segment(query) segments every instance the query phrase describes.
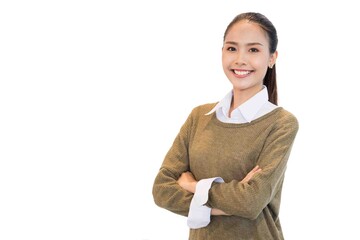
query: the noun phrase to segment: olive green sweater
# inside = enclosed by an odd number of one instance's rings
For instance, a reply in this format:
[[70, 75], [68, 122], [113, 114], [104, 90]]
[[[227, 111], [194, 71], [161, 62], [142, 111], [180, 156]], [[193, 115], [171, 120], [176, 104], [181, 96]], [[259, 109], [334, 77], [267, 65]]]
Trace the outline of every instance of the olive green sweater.
[[[162, 165], [155, 179], [153, 187], [153, 195], [155, 203], [159, 206], [173, 212], [184, 216], [188, 215], [190, 204], [193, 194], [182, 189], [176, 182], [182, 172], [191, 171], [197, 180], [220, 176], [226, 183], [213, 183], [209, 193], [209, 199], [206, 205], [213, 208], [218, 208], [232, 216], [212, 216], [210, 224], [204, 228], [196, 229], [190, 229], [189, 240], [237, 240], [244, 239], [263, 240], [284, 239], [279, 219], [281, 192], [287, 163], [293, 142], [298, 130], [298, 121], [292, 114], [280, 107], [250, 123], [239, 124], [223, 123], [216, 118], [216, 113], [206, 115], [216, 104], [206, 104], [194, 108], [175, 139], [172, 146], [166, 155]], [[255, 165], [259, 165], [262, 171], [258, 173], [247, 183], [240, 182]], [[168, 239], [173, 239], [170, 235]]]

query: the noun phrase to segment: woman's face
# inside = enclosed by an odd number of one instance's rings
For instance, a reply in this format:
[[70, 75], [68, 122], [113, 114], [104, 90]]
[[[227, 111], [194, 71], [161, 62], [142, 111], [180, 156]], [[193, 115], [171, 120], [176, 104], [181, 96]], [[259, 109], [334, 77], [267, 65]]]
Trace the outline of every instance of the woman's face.
[[231, 27], [225, 37], [222, 53], [222, 58], [223, 70], [233, 86], [233, 90], [239, 92], [246, 92], [252, 95], [261, 90], [263, 84], [263, 80], [269, 66], [272, 66], [275, 62], [278, 53], [270, 54], [269, 47], [269, 41], [266, 32], [257, 24], [243, 20], [238, 22]]

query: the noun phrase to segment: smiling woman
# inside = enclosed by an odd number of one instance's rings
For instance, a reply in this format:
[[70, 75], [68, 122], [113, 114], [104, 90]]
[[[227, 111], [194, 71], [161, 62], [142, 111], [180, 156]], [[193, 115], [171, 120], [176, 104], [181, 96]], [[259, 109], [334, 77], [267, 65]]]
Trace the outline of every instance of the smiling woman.
[[[232, 84], [233, 86], [234, 99], [229, 112], [230, 113], [239, 106], [261, 90], [264, 81], [264, 77], [267, 71], [272, 72], [276, 70], [273, 68], [277, 57], [277, 53], [276, 49], [277, 39], [276, 35], [269, 40], [268, 34], [264, 31], [264, 29], [255, 22], [246, 19], [254, 18], [250, 15], [246, 16], [241, 15], [235, 19], [226, 32], [224, 38], [224, 42], [222, 58], [223, 67], [225, 74]], [[276, 98], [272, 102], [277, 105]], [[271, 42], [275, 47], [270, 48]], [[246, 21], [241, 21], [243, 17]], [[269, 88], [270, 92], [274, 89]], [[276, 83], [274, 78], [272, 81]]]
[[195, 107], [180, 130], [165, 158], [153, 184], [153, 196], [157, 205], [170, 211], [188, 217], [188, 225], [190, 229], [190, 240], [247, 239], [284, 239], [279, 218], [280, 201], [286, 166], [299, 127], [295, 116], [281, 107], [277, 106], [277, 97], [275, 64], [277, 56], [277, 33], [272, 23], [261, 13], [247, 12], [236, 16], [225, 31], [222, 53], [222, 66], [225, 74], [233, 86], [231, 91], [219, 102], [206, 104]]
[[[216, 1], [201, 0], [169, 1], [164, 0], [112, 1], [67, 0], [63, 1], [0, 1], [0, 135], [0, 239], [63, 239], [188, 240], [189, 229], [186, 223], [188, 215], [192, 234], [217, 234], [225, 228], [234, 231], [243, 215], [243, 224], [251, 226], [254, 221], [266, 229], [279, 229], [276, 217], [280, 218], [284, 237], [289, 240], [318, 239], [360, 239], [357, 221], [350, 221], [360, 214], [360, 195], [356, 194], [360, 180], [359, 142], [353, 139], [360, 135], [359, 94], [359, 77], [360, 35], [357, 30], [360, 17], [355, 1], [326, 1], [326, 12], [323, 1], [270, 1], [266, 0], [244, 1], [238, 0]], [[289, 131], [280, 136], [277, 143], [270, 145], [275, 136], [264, 141], [266, 133], [281, 135], [283, 124], [280, 117], [281, 107], [289, 109], [301, 124], [287, 165], [285, 181], [282, 187], [271, 179], [271, 166], [279, 162], [273, 157], [283, 150], [280, 143]], [[243, 96], [233, 91], [233, 83], [242, 84], [258, 75], [260, 71], [266, 71], [261, 90], [234, 110], [230, 110], [233, 99]], [[196, 206], [190, 204], [200, 193], [192, 195], [194, 184], [200, 191], [212, 177], [218, 177], [202, 200], [212, 213], [208, 226], [195, 229]], [[279, 40], [278, 46], [269, 25], [247, 19], [230, 25], [224, 37], [224, 30], [237, 14], [250, 11], [262, 12], [276, 27]], [[278, 50], [275, 65], [259, 68], [251, 57], [268, 54], [267, 60]], [[250, 32], [243, 32], [239, 38], [229, 39], [235, 28], [245, 27], [244, 23], [256, 33], [255, 39], [245, 40]], [[207, 109], [203, 106], [194, 111], [172, 147], [173, 140], [193, 107], [209, 102], [214, 104]], [[224, 66], [232, 81], [224, 74], [221, 61], [223, 51], [238, 58]], [[282, 191], [280, 214], [275, 202]], [[171, 148], [167, 159], [159, 173], [165, 153]], [[235, 238], [246, 238], [246, 229]], [[153, 195], [151, 191], [157, 174], [157, 178]], [[259, 127], [264, 123], [268, 124], [268, 129]], [[260, 138], [264, 146], [258, 150]], [[156, 202], [165, 208], [155, 206], [154, 197]], [[264, 158], [268, 155], [274, 164]], [[276, 101], [276, 89], [280, 95]], [[250, 221], [262, 209], [259, 216]], [[229, 239], [225, 234], [220, 239]]]

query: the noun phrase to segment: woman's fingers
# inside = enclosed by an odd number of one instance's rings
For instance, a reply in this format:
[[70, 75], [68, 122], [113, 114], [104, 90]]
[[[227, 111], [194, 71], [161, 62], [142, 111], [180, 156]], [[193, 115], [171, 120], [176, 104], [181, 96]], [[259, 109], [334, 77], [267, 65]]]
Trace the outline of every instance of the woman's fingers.
[[178, 184], [184, 189], [190, 192], [194, 193], [195, 191], [196, 186], [197, 182], [194, 176], [191, 172], [187, 171], [182, 173], [177, 181]]
[[261, 171], [261, 169], [257, 164], [246, 176], [241, 182], [242, 183], [247, 183], [254, 175], [255, 174]]

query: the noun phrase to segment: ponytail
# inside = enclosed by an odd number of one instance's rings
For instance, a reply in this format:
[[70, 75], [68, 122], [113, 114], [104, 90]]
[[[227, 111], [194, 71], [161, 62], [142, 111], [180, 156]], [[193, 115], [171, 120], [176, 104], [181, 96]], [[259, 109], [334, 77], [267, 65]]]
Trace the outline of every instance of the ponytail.
[[269, 101], [274, 104], [277, 105], [278, 101], [277, 91], [276, 74], [276, 67], [274, 64], [272, 68], [268, 68], [266, 74], [264, 78], [263, 83], [267, 88], [269, 97]]

